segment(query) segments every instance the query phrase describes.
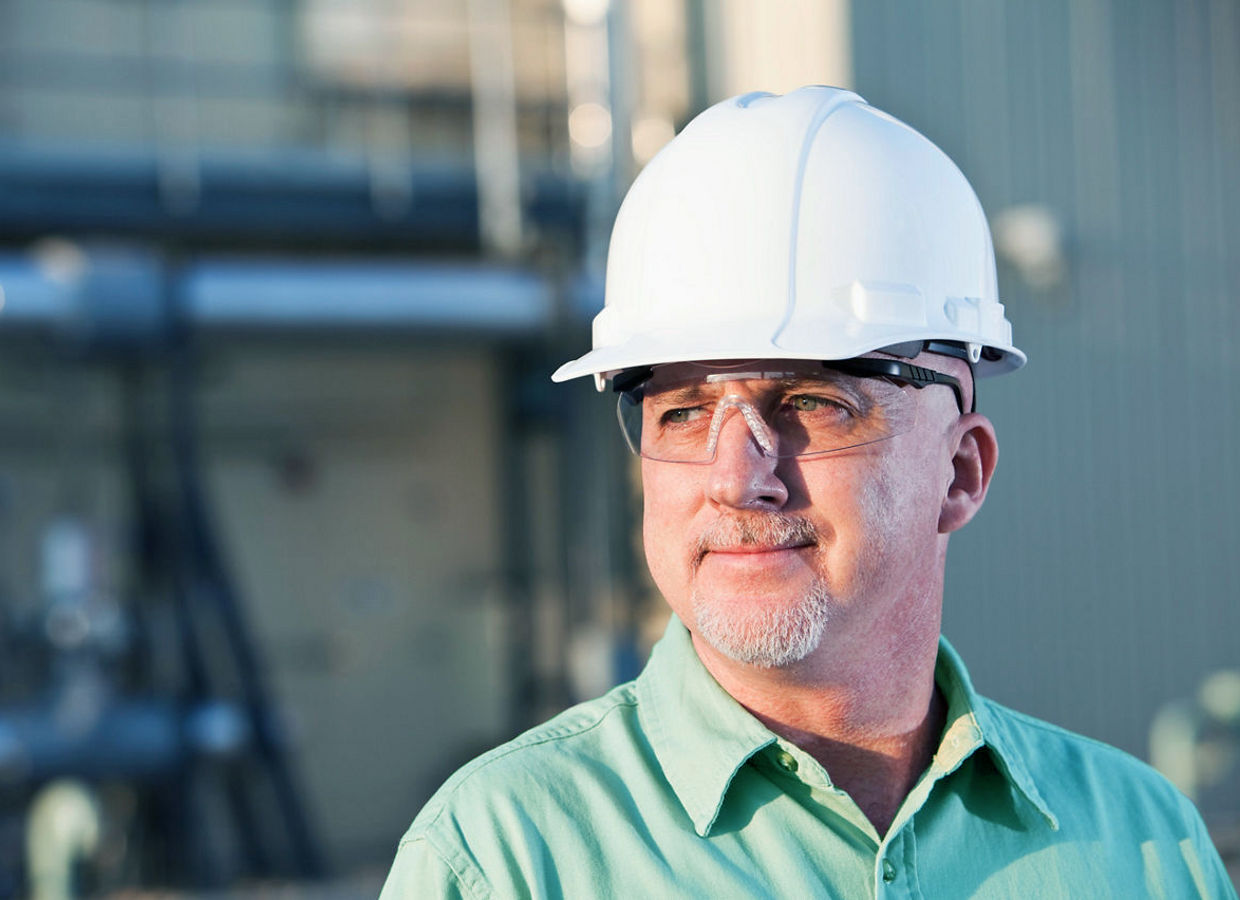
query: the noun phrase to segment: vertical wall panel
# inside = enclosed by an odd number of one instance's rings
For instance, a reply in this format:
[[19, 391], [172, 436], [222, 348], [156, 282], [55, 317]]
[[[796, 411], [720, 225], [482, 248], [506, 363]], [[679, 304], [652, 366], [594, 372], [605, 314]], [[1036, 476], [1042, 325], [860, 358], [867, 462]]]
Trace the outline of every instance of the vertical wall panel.
[[1146, 756], [1150, 720], [1163, 703], [1192, 694], [1203, 677], [1223, 667], [1240, 668], [1240, 486], [1236, 477], [1240, 354], [1236, 307], [1240, 148], [1240, 22], [1234, 4], [1207, 0], [1122, 3], [1111, 0], [1019, 0], [1000, 5], [971, 0], [942, 0], [910, 7], [896, 0], [853, 4], [857, 90], [935, 139], [964, 168], [992, 219], [1014, 204], [1039, 203], [1062, 225], [1068, 270], [1063, 284], [1046, 289], [1025, 284], [1012, 266], [1000, 262], [1001, 292], [1030, 365], [1013, 376], [982, 383], [979, 400], [999, 428], [1002, 456], [995, 487], [978, 521], [952, 540], [945, 628], [969, 661], [980, 686], [1001, 700]]

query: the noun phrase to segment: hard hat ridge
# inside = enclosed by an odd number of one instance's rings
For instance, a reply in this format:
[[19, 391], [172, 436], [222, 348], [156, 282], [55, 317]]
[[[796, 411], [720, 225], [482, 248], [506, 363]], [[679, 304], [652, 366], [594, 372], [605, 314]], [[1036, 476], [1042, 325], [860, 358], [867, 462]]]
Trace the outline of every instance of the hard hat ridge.
[[1009, 371], [1024, 364], [997, 296], [993, 251], [984, 212], [963, 175], [939, 149], [914, 130], [845, 90], [810, 86], [782, 96], [757, 92], [722, 101], [699, 115], [638, 176], [618, 213], [609, 251], [605, 306], [594, 321], [594, 349], [552, 375], [558, 381], [591, 373], [600, 383], [617, 370], [690, 360], [760, 358], [844, 359], [906, 341], [939, 340], [968, 344], [979, 375]]

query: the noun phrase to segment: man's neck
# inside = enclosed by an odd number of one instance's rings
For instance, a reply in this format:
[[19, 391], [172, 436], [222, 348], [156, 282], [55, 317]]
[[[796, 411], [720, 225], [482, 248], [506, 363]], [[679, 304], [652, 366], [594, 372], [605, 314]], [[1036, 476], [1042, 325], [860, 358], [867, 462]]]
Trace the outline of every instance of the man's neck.
[[934, 686], [934, 667], [937, 656], [937, 629], [914, 638], [906, 635], [900, 645], [880, 654], [835, 652], [822, 648], [815, 656], [831, 663], [813, 662], [785, 669], [757, 668], [726, 659], [694, 636], [694, 645], [705, 666], [725, 690], [772, 731], [803, 749], [821, 763], [835, 786], [847, 792], [882, 836], [887, 832], [901, 804], [933, 758], [946, 719], [946, 703]]

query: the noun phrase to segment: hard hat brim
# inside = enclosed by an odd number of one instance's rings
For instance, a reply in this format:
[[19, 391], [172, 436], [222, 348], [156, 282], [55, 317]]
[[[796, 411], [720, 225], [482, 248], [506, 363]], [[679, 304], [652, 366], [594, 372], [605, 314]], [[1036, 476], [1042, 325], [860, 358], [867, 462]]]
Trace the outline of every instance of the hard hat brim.
[[[923, 328], [902, 334], [886, 329], [880, 335], [860, 336], [828, 342], [816, 339], [814, 349], [789, 346], [787, 341], [755, 340], [753, 327], [742, 325], [733, 329], [733, 340], [721, 340], [720, 330], [711, 330], [708, 334], [670, 333], [662, 335], [634, 337], [623, 343], [593, 350], [559, 367], [551, 376], [555, 383], [589, 375], [604, 376], [630, 368], [696, 361], [760, 358], [834, 360], [854, 358], [896, 343], [936, 338], [957, 341], [962, 338], [957, 332], [931, 336]], [[1014, 372], [1026, 363], [1026, 355], [1013, 346], [986, 346], [988, 350], [973, 367], [978, 378]]]

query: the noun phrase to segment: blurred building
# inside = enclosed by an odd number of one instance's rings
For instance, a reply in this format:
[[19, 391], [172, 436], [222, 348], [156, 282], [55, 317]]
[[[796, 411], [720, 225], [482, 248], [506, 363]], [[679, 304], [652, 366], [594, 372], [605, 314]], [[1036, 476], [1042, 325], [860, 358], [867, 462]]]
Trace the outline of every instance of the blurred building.
[[[1030, 364], [1019, 376], [982, 385], [980, 402], [1002, 434], [1003, 464], [981, 519], [953, 542], [945, 626], [987, 694], [1144, 756], [1159, 712], [1222, 846], [1240, 822], [1240, 797], [1226, 767], [1195, 764], [1207, 736], [1226, 755], [1226, 703], [1194, 701], [1205, 678], [1240, 666], [1238, 463], [1237, 278], [1240, 17], [1227, 2], [1014, 1], [1003, 5], [660, 0], [0, 0], [0, 771], [0, 897], [31, 880], [24, 838], [34, 810], [60, 802], [82, 821], [83, 885], [105, 892], [133, 885], [221, 886], [261, 876], [382, 875], [401, 832], [431, 790], [465, 758], [637, 670], [660, 614], [634, 539], [636, 492], [608, 404], [587, 385], [549, 386], [546, 374], [587, 345], [611, 216], [631, 176], [697, 109], [736, 92], [822, 82], [849, 85], [942, 145], [974, 183], [994, 225], [1003, 296]], [[275, 838], [295, 818], [305, 834]]]
[[[94, 792], [97, 838], [84, 886], [104, 890], [137, 883], [216, 887], [244, 877], [338, 874], [385, 863], [417, 806], [455, 764], [568, 701], [561, 636], [567, 629], [568, 532], [588, 470], [563, 483], [564, 441], [575, 440], [573, 405], [543, 384], [552, 359], [581, 340], [580, 305], [594, 302], [588, 221], [604, 221], [615, 196], [608, 29], [598, 15], [570, 21], [556, 2], [128, 2], [0, 3], [0, 342], [0, 462], [4, 667], [0, 724], [0, 895], [12, 895], [28, 862], [22, 829], [52, 778], [77, 777]], [[577, 571], [593, 566], [614, 523], [594, 514]], [[70, 730], [59, 727], [66, 710], [82, 708]]]

